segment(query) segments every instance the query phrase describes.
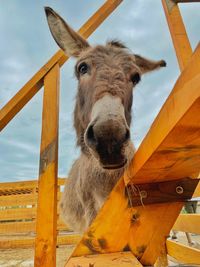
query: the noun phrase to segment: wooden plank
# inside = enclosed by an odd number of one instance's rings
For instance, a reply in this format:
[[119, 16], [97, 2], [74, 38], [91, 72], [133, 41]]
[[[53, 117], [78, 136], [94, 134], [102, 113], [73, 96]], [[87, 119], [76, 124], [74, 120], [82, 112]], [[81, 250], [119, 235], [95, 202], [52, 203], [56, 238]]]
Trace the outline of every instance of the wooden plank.
[[0, 188], [1, 190], [12, 189], [19, 189], [34, 188], [38, 185], [38, 180], [29, 180], [31, 181], [26, 181], [12, 182], [0, 183]]
[[182, 244], [169, 240], [168, 239], [166, 243], [168, 254], [177, 260], [182, 263], [189, 264], [200, 264], [200, 250], [186, 246]]
[[179, 231], [192, 233], [199, 234], [200, 234], [200, 214], [180, 214], [175, 223], [173, 227], [173, 230]]
[[[136, 185], [139, 183], [144, 183], [183, 178], [187, 176], [196, 175], [200, 167], [200, 117], [198, 116], [200, 109], [200, 74], [190, 71], [191, 78], [187, 83], [185, 77], [184, 87], [171, 94], [137, 152], [132, 162], [112, 192], [98, 215], [91, 225], [74, 251], [71, 257], [90, 254], [105, 253], [109, 253], [126, 249], [130, 249], [144, 265], [153, 265], [160, 254], [165, 243], [166, 237], [169, 233], [182, 208], [182, 203], [176, 203], [158, 204], [135, 207], [130, 207], [126, 191], [125, 184], [132, 182]], [[189, 64], [179, 78], [180, 79], [186, 75], [189, 68], [196, 68], [195, 61], [198, 65], [200, 54], [200, 47], [199, 45]], [[174, 88], [183, 84], [178, 81]]]
[[186, 67], [192, 55], [192, 49], [188, 38], [182, 18], [180, 12], [178, 5], [176, 4], [171, 0], [162, 0], [163, 7], [164, 9], [168, 24], [172, 39], [173, 43], [176, 53], [179, 65], [181, 72]]
[[0, 207], [7, 207], [12, 206], [17, 208], [19, 206], [33, 205], [33, 204], [37, 203], [37, 196], [33, 194], [24, 194], [22, 195], [18, 195], [0, 196]]
[[58, 134], [59, 112], [59, 66], [58, 64], [53, 67], [44, 80], [43, 114], [42, 117], [42, 129], [40, 155], [39, 184], [36, 227], [37, 237], [36, 235], [35, 252], [35, 258], [34, 265], [35, 267], [44, 266], [52, 267], [56, 265], [56, 246], [57, 212], [57, 184], [58, 162]]
[[0, 234], [9, 234], [20, 233], [24, 233], [35, 232], [36, 228], [35, 226], [35, 222], [29, 221], [31, 222], [16, 222], [4, 223], [0, 223]]
[[[20, 206], [24, 207], [25, 206], [33, 205], [37, 204], [38, 195], [36, 194], [24, 194], [20, 195], [21, 194], [17, 195], [12, 195], [4, 196], [0, 196], [0, 207], [11, 207], [20, 208]], [[60, 198], [62, 193], [60, 192], [58, 192], [57, 195], [58, 201]], [[58, 204], [59, 206], [59, 203]]]
[[184, 202], [192, 198], [195, 189], [199, 181], [199, 179], [184, 178], [178, 180], [149, 183], [143, 184], [145, 183], [134, 185], [133, 183], [129, 183], [126, 188], [130, 204], [134, 207], [137, 206], [141, 206], [142, 202], [144, 206], [157, 203], [182, 202]]
[[[34, 237], [30, 238], [24, 238], [26, 237], [20, 238], [19, 237], [15, 239], [6, 239], [0, 240], [0, 249], [7, 249], [20, 248], [24, 248], [33, 247], [35, 243], [35, 239]], [[69, 234], [71, 235], [59, 236], [57, 238], [57, 245], [73, 245], [77, 243], [80, 239], [80, 235], [76, 234]]]
[[[13, 189], [13, 190], [17, 189], [15, 190], [26, 189], [33, 189], [38, 187], [38, 180], [30, 180], [26, 181], [12, 182], [0, 183], [0, 191]], [[58, 185], [64, 185], [67, 179], [68, 178], [58, 178]]]
[[[10, 234], [19, 233], [36, 232], [36, 223], [35, 221], [31, 221], [27, 222], [22, 221], [20, 222], [14, 222], [0, 223], [0, 234]], [[60, 231], [64, 231], [62, 230], [68, 231], [69, 229], [66, 225], [59, 221], [57, 226], [57, 230]]]
[[77, 266], [86, 267], [93, 267], [91, 266], [99, 267], [115, 267], [119, 266], [120, 267], [142, 267], [142, 266], [134, 256], [129, 252], [120, 252], [116, 253], [96, 255], [85, 256], [72, 258], [69, 261], [65, 266], [66, 267], [73, 267]]
[[155, 182], [164, 180], [179, 179], [186, 177], [190, 177], [193, 173], [193, 177], [198, 177], [200, 163], [199, 153], [200, 137], [200, 119], [199, 112], [200, 90], [199, 84], [200, 74], [200, 63], [198, 59], [200, 58], [200, 44], [199, 44], [192, 57], [189, 64], [179, 77], [172, 91], [155, 120], [135, 155], [134, 159], [125, 173], [124, 177], [127, 184], [133, 180], [135, 184], [140, 183], [144, 183]]
[[[43, 85], [43, 79], [46, 74], [52, 69], [55, 64], [59, 64], [59, 66], [62, 66], [68, 58], [61, 49], [30, 79], [2, 109], [1, 108], [0, 115], [0, 132], [9, 122], [29, 101], [40, 89]], [[79, 32], [84, 38], [88, 38], [100, 25], [115, 9], [123, 0], [107, 0], [88, 20], [80, 29]]]
[[36, 218], [36, 208], [19, 208], [15, 209], [10, 209], [0, 210], [0, 223], [1, 221], [10, 220], [14, 220], [31, 219]]

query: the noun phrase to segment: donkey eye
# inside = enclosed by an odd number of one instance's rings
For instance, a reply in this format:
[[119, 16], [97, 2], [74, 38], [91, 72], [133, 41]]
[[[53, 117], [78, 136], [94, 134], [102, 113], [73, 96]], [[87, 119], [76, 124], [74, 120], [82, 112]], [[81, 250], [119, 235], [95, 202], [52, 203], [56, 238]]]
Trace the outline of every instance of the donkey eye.
[[135, 85], [138, 83], [140, 83], [138, 82], [142, 79], [141, 78], [139, 73], [135, 73], [131, 75], [131, 80], [134, 86]]
[[81, 63], [78, 67], [78, 71], [80, 74], [84, 74], [88, 72], [88, 65], [87, 64], [83, 62], [84, 63]]

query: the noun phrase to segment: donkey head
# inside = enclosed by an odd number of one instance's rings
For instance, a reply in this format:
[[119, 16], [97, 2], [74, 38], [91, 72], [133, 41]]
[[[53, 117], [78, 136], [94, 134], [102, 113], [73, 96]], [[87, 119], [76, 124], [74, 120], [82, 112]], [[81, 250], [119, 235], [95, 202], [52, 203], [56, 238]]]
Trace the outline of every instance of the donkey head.
[[104, 169], [118, 169], [124, 166], [133, 154], [133, 150], [130, 138], [130, 132], [132, 97], [132, 93], [133, 89], [140, 80], [142, 75], [147, 72], [166, 66], [165, 60], [152, 61], [131, 53], [122, 43], [115, 41], [108, 42], [105, 46], [100, 46], [91, 47], [88, 42], [84, 39], [72, 29], [68, 25], [55, 11], [47, 7], [45, 9], [49, 26], [52, 34], [55, 40], [62, 50], [69, 56], [73, 56], [77, 58], [77, 62], [75, 68], [75, 73], [78, 80], [78, 90], [74, 115], [74, 124], [77, 135], [77, 144], [81, 146], [82, 151], [87, 154], [96, 158]]

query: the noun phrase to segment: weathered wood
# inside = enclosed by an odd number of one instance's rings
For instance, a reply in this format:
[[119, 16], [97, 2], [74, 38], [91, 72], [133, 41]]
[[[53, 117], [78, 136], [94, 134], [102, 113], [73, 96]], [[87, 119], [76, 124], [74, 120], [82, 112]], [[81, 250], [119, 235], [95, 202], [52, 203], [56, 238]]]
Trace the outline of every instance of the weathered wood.
[[[55, 64], [59, 64], [59, 66], [62, 66], [68, 58], [61, 49], [30, 79], [5, 106], [1, 109], [0, 114], [0, 132], [9, 122], [29, 101], [40, 89], [43, 85], [43, 78], [48, 72]], [[86, 23], [80, 28], [79, 32], [83, 37], [88, 38], [99, 26], [115, 9], [123, 0], [107, 0], [94, 14], [94, 15], [90, 17]]]
[[[198, 65], [200, 53], [200, 45], [189, 64], [178, 80], [185, 80], [184, 85], [178, 81], [175, 86], [176, 94], [172, 93], [160, 112], [140, 147], [136, 153], [132, 162], [127, 170], [114, 189], [98, 215], [74, 251], [71, 257], [90, 254], [105, 253], [120, 251], [129, 248], [140, 260], [144, 265], [153, 265], [160, 254], [165, 243], [165, 239], [179, 214], [182, 207], [182, 203], [176, 203], [158, 204], [135, 207], [130, 208], [125, 190], [124, 180], [128, 183], [132, 181], [135, 185], [145, 183], [184, 178], [186, 174], [189, 178], [192, 174], [196, 175], [200, 168], [200, 117], [198, 116], [200, 108], [200, 74], [189, 72], [191, 76], [187, 83], [184, 76], [190, 68], [195, 68], [195, 61]], [[180, 91], [176, 89], [180, 84], [183, 86]]]
[[37, 233], [35, 247], [35, 262], [34, 260], [35, 267], [44, 266], [52, 267], [56, 265], [56, 246], [57, 212], [57, 184], [58, 162], [58, 139], [59, 107], [59, 66], [57, 63], [45, 77], [44, 82], [43, 112], [42, 121], [42, 130], [40, 154], [39, 186], [38, 198], [36, 231]]
[[175, 223], [173, 227], [173, 230], [179, 231], [192, 233], [199, 234], [200, 234], [200, 214], [180, 214]]
[[[24, 248], [33, 247], [35, 243], [35, 239], [34, 237], [30, 238], [22, 237], [24, 238], [19, 239], [19, 237], [16, 237], [16, 239], [6, 239], [0, 240], [0, 249], [5, 249], [20, 248]], [[76, 234], [70, 234], [68, 235], [62, 235], [57, 237], [57, 244], [58, 246], [63, 245], [72, 245], [77, 244], [77, 243], [80, 239], [81, 238], [80, 235]]]
[[169, 240], [166, 241], [167, 249], [168, 254], [177, 260], [182, 263], [189, 264], [200, 264], [200, 250], [186, 246], [182, 244]]
[[179, 65], [181, 72], [186, 67], [192, 55], [192, 49], [188, 38], [182, 18], [180, 12], [178, 5], [173, 2], [175, 1], [169, 0], [162, 0], [163, 7], [164, 9], [168, 24], [172, 39], [173, 43], [176, 53]]
[[66, 267], [115, 267], [142, 267], [142, 266], [134, 256], [129, 252], [120, 252], [116, 253], [96, 255], [85, 256], [72, 258], [69, 261], [65, 266]]
[[145, 184], [140, 184], [134, 185], [134, 183], [129, 183], [126, 188], [127, 193], [129, 200], [129, 204], [133, 207], [137, 206], [153, 204], [157, 203], [176, 202], [184, 202], [189, 199], [191, 199], [192, 196], [197, 185], [199, 181], [199, 179], [195, 179], [185, 178], [183, 179], [169, 181], [157, 182]]

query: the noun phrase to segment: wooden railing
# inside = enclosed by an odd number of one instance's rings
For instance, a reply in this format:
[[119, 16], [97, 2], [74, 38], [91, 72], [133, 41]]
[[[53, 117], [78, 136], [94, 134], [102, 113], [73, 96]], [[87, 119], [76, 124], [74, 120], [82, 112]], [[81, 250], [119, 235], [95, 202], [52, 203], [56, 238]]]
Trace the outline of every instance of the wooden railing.
[[[124, 195], [125, 184], [131, 183], [134, 178], [134, 183], [149, 183], [167, 179], [182, 178], [192, 174], [196, 175], [199, 169], [199, 159], [195, 156], [198, 150], [193, 148], [199, 147], [199, 139], [194, 137], [195, 126], [199, 124], [198, 117], [193, 116], [199, 109], [199, 66], [200, 45], [193, 54], [191, 48], [176, 1], [171, 1], [162, 0], [180, 66], [182, 73], [169, 97], [137, 152], [132, 164], [121, 179], [92, 225], [92, 241], [103, 246], [99, 248], [98, 253], [121, 251], [127, 246], [139, 257], [142, 263], [153, 265], [160, 252], [159, 248], [164, 244], [165, 238], [178, 216], [183, 204], [179, 202], [144, 207], [137, 207], [132, 215], [127, 205], [127, 200]], [[59, 89], [59, 76], [60, 68], [68, 58], [60, 49], [19, 91], [0, 111], [0, 129], [1, 131], [44, 85], [42, 132], [40, 153], [39, 188], [36, 219], [35, 266], [52, 267], [56, 265], [57, 205], [58, 144]], [[105, 4], [82, 26], [79, 32], [83, 37], [87, 38], [123, 0], [107, 0]], [[177, 147], [177, 143], [171, 140], [176, 140], [177, 132], [184, 124], [184, 129], [179, 137], [179, 145], [184, 147], [185, 138], [189, 136], [188, 142], [194, 145], [188, 151], [187, 162], [184, 157], [184, 150], [174, 156], [173, 151], [165, 158], [161, 152], [166, 151], [168, 147]], [[66, 266], [72, 266], [75, 261], [79, 260], [79, 256], [93, 253], [86, 245], [85, 238], [91, 241], [90, 228], [75, 250]], [[35, 205], [35, 196], [34, 195], [28, 204]], [[175, 162], [179, 154], [179, 164], [171, 164]], [[155, 167], [158, 163], [158, 157], [160, 166], [159, 170]], [[26, 200], [21, 201], [18, 197], [17, 204], [21, 203]], [[11, 219], [8, 211], [6, 217]], [[96, 257], [95, 260], [101, 260], [101, 257]], [[105, 247], [101, 244], [110, 244]], [[134, 218], [136, 223], [132, 223]], [[104, 243], [98, 241], [102, 239]]]
[[[40, 151], [39, 184], [37, 212], [36, 230], [35, 255], [35, 266], [51, 267], [56, 265], [56, 255], [57, 203], [57, 186], [58, 164], [58, 132], [59, 110], [59, 77], [60, 67], [65, 63], [68, 58], [60, 49], [15, 95], [0, 111], [0, 129], [1, 131], [44, 85], [42, 125], [42, 131]], [[123, 0], [107, 0], [91, 18], [80, 28], [79, 33], [85, 38], [89, 37], [95, 30], [114, 10]]]
[[[0, 183], [0, 249], [11, 248], [21, 248], [30, 247], [34, 246], [35, 242], [36, 228], [37, 211], [38, 191], [38, 180], [34, 180], [30, 181], [4, 183]], [[77, 243], [80, 238], [79, 234], [72, 232], [65, 224], [60, 216], [59, 205], [59, 201], [62, 193], [60, 188], [65, 184], [66, 179], [62, 178], [58, 178], [57, 195], [58, 210], [57, 215], [57, 245], [69, 245]]]

